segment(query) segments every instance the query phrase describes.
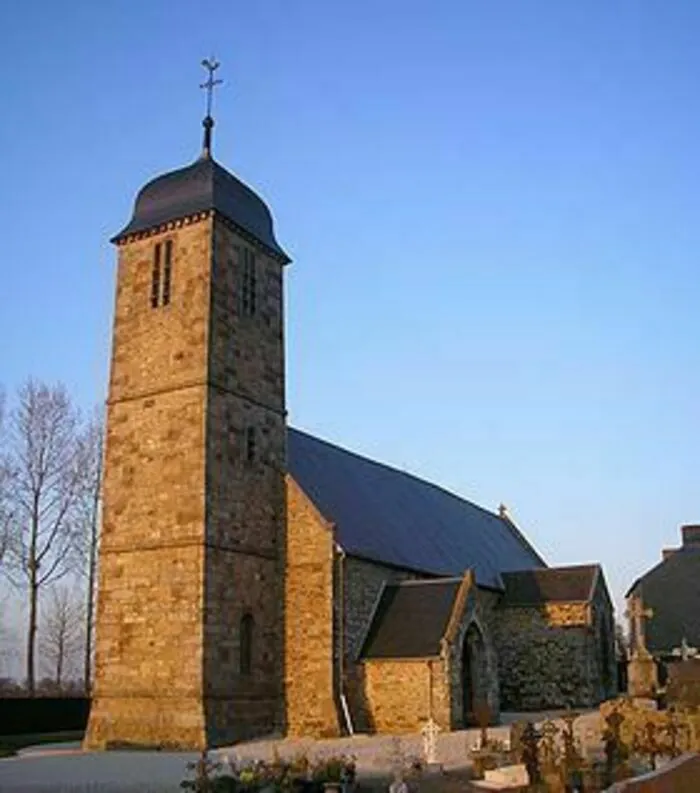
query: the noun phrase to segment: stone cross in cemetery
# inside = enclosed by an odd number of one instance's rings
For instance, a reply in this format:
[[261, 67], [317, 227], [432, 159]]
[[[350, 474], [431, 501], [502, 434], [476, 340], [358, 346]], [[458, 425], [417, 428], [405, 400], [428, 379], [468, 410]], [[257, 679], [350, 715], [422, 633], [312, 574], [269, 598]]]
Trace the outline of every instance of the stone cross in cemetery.
[[658, 680], [656, 663], [646, 646], [644, 631], [644, 620], [653, 617], [653, 610], [644, 608], [641, 596], [634, 596], [629, 599], [626, 615], [630, 623], [633, 645], [630, 659], [628, 665], [628, 693], [634, 697], [651, 698], [655, 696], [658, 685]]
[[651, 608], [644, 609], [641, 597], [635, 597], [630, 598], [626, 615], [629, 621], [633, 640], [633, 655], [638, 656], [645, 657], [649, 655], [646, 645], [644, 630], [644, 619], [649, 619], [653, 617], [654, 613]]
[[431, 717], [421, 730], [423, 738], [423, 748], [425, 760], [428, 765], [437, 764], [437, 752], [438, 736], [440, 732], [440, 727]]

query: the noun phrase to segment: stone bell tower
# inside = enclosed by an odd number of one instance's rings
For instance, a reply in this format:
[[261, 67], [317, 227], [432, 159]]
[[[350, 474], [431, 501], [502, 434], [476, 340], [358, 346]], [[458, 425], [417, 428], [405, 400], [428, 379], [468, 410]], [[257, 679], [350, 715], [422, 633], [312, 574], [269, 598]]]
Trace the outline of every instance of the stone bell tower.
[[271, 215], [262, 199], [212, 158], [211, 96], [216, 62], [204, 61], [209, 75], [203, 151], [195, 163], [152, 180], [138, 194], [130, 223], [113, 238], [119, 254], [107, 419], [93, 701], [85, 743], [89, 749], [131, 744], [200, 748], [264, 734], [283, 727], [284, 705], [285, 435], [283, 268], [290, 260], [275, 240]]

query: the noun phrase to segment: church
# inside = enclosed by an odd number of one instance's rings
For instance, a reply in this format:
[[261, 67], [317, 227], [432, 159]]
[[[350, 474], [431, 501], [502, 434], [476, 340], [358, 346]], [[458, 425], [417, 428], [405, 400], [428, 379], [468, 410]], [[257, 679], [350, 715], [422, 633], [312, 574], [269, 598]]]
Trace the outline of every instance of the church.
[[[286, 425], [283, 286], [290, 259], [276, 239], [270, 210], [256, 193], [214, 159], [209, 104], [200, 156], [190, 165], [154, 178], [138, 192], [130, 222], [113, 237], [118, 259], [106, 431], [93, 697], [85, 747], [95, 749], [123, 746], [204, 748], [271, 734], [318, 737], [368, 732], [401, 733], [418, 731], [431, 718], [444, 730], [459, 729], [484, 717], [495, 723], [501, 711], [593, 706], [616, 693], [612, 603], [599, 564], [549, 568], [502, 506], [494, 513], [413, 475], [365, 458]], [[211, 90], [216, 62], [206, 62]]]

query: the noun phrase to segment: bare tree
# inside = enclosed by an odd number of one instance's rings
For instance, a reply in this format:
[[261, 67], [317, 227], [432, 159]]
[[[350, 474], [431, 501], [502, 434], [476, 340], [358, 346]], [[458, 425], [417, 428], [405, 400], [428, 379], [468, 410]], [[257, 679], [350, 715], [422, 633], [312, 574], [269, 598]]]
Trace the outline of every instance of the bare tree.
[[91, 683], [95, 595], [100, 519], [100, 505], [103, 453], [104, 415], [101, 410], [96, 409], [81, 436], [80, 443], [82, 462], [82, 475], [77, 508], [77, 516], [80, 533], [80, 545], [83, 558], [83, 572], [86, 578], [85, 621], [85, 639], [83, 673], [85, 693], [89, 695]]
[[65, 584], [59, 584], [49, 589], [49, 597], [45, 606], [39, 634], [39, 646], [44, 664], [53, 681], [56, 691], [60, 691], [67, 675], [75, 671], [84, 639], [84, 624], [83, 605], [79, 596]]
[[7, 593], [0, 592], [0, 676], [8, 675], [16, 655], [16, 645], [14, 632], [5, 620], [5, 616], [8, 612], [8, 607], [7, 605], [8, 597]]
[[0, 389], [0, 573], [4, 568], [4, 563], [9, 553], [11, 535], [10, 530], [13, 513], [10, 500], [10, 491], [12, 479], [12, 469], [5, 450], [6, 440], [4, 429], [4, 392]]
[[12, 512], [9, 502], [10, 477], [10, 469], [5, 460], [0, 455], [0, 573], [4, 568], [5, 561], [9, 554], [11, 534]]
[[33, 696], [35, 692], [35, 658], [38, 606], [41, 590], [66, 574], [75, 562], [76, 537], [75, 508], [82, 473], [80, 447], [78, 440], [79, 416], [63, 386], [52, 387], [30, 380], [20, 388], [10, 424], [10, 458], [13, 469], [11, 496], [12, 510], [10, 556], [13, 562], [13, 581], [28, 591], [28, 608], [26, 672], [28, 693]]

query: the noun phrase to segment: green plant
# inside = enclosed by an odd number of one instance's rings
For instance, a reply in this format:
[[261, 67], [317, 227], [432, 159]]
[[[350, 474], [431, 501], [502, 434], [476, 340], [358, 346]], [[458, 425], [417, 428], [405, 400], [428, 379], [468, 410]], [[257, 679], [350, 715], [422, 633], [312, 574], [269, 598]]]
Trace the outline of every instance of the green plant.
[[185, 790], [189, 790], [195, 793], [235, 793], [238, 788], [237, 779], [233, 776], [220, 774], [223, 763], [209, 759], [207, 751], [202, 751], [200, 757], [195, 761], [187, 763], [187, 770], [194, 773], [194, 779], [181, 781], [180, 787]]
[[321, 759], [312, 767], [311, 776], [313, 781], [319, 783], [354, 783], [356, 776], [356, 762], [354, 757], [343, 755], [331, 755]]

